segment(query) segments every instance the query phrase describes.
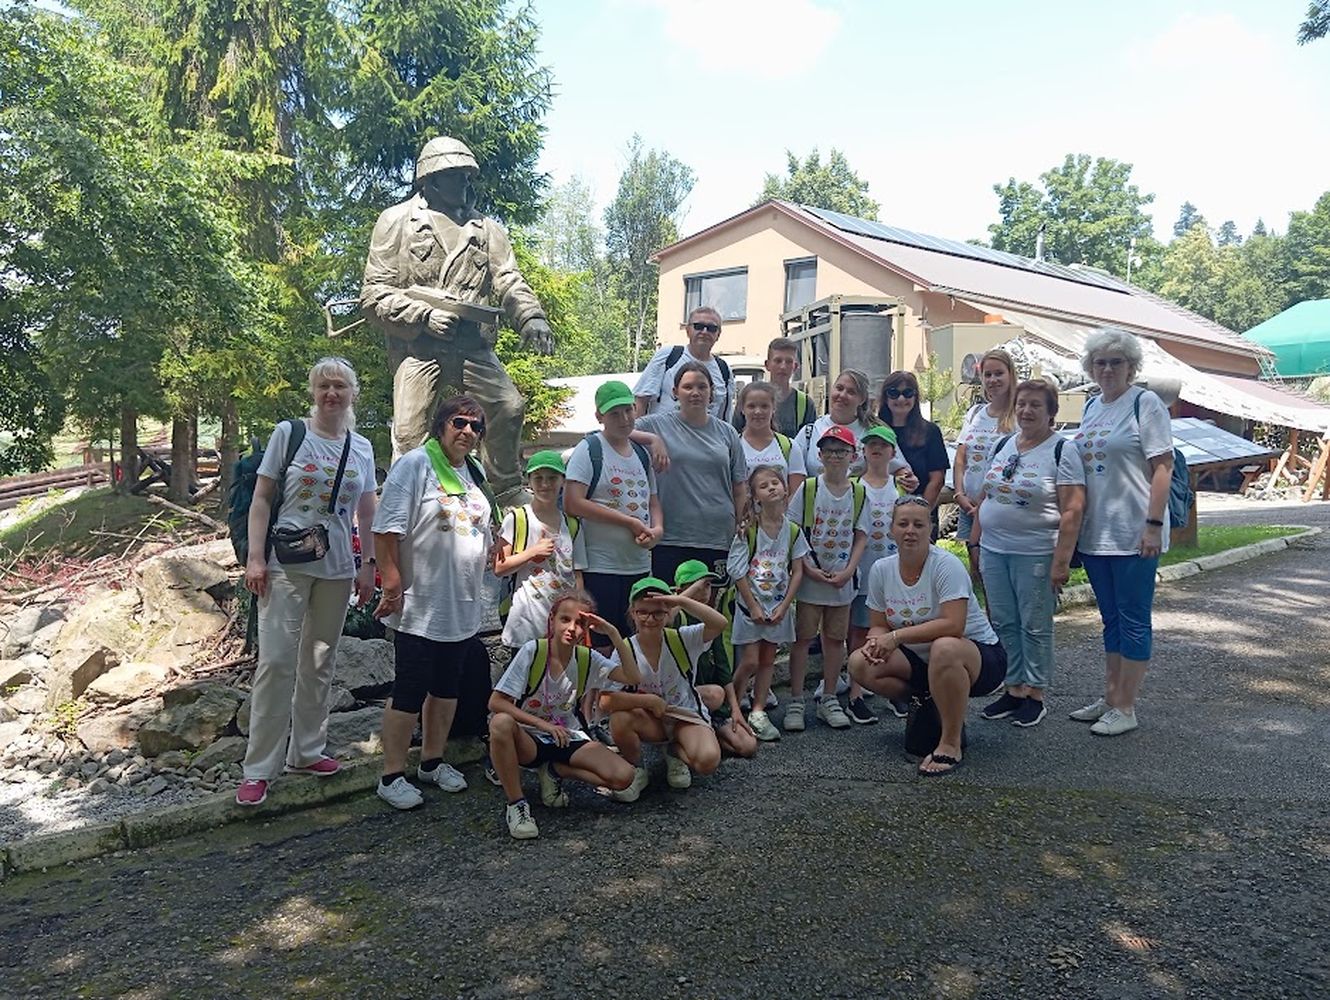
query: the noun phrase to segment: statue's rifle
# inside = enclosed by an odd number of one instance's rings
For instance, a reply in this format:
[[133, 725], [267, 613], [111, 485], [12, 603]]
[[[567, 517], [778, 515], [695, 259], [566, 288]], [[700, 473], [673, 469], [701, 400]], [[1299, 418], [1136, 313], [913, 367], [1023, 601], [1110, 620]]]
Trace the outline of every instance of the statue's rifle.
[[[455, 298], [440, 290], [419, 285], [413, 285], [403, 290], [405, 294], [433, 308], [452, 313], [462, 319], [482, 326], [497, 327], [502, 314], [500, 309]], [[365, 322], [363, 315], [341, 327], [334, 325], [338, 319], [348, 315], [352, 309], [358, 309], [361, 301], [357, 298], [331, 299], [324, 306], [327, 336], [333, 338], [340, 336]]]

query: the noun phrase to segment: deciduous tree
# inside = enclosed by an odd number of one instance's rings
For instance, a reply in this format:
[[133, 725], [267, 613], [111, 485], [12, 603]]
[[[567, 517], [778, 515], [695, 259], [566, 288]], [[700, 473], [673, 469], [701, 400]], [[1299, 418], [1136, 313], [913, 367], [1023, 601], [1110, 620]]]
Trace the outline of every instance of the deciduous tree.
[[772, 199], [779, 199], [876, 221], [879, 204], [869, 196], [867, 183], [850, 166], [842, 151], [833, 147], [825, 164], [821, 160], [819, 150], [815, 147], [802, 162], [792, 151], [787, 151], [786, 176], [768, 173], [765, 177], [763, 188], [756, 203]]

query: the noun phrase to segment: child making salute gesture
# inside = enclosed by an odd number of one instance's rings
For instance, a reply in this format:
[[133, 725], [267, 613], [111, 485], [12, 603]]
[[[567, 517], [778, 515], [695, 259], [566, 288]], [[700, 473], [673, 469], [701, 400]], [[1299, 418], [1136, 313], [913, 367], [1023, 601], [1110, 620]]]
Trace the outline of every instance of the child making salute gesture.
[[[627, 683], [622, 690], [611, 690], [602, 696], [602, 707], [611, 712], [609, 728], [623, 759], [636, 769], [630, 785], [613, 795], [618, 801], [635, 802], [649, 782], [648, 773], [641, 765], [641, 742], [666, 743], [667, 781], [672, 789], [689, 788], [693, 771], [705, 775], [714, 772], [722, 755], [705, 703], [696, 686], [696, 664], [707, 647], [727, 627], [724, 614], [698, 601], [672, 593], [669, 584], [659, 578], [647, 577], [636, 582], [629, 592], [629, 614], [637, 631], [628, 642], [642, 676], [634, 692]], [[677, 608], [697, 621], [677, 629], [665, 625]]]
[[[594, 600], [584, 591], [569, 591], [554, 597], [545, 638], [528, 640], [515, 655], [490, 696], [489, 753], [508, 800], [505, 817], [510, 835], [516, 839], [534, 839], [539, 833], [522, 790], [520, 767], [538, 767], [542, 802], [551, 809], [568, 806], [568, 797], [558, 779], [565, 777], [612, 789], [627, 789], [634, 780], [634, 769], [609, 748], [587, 736], [580, 706], [587, 691], [604, 686], [606, 679], [631, 686], [641, 680], [633, 651], [615, 627], [594, 613]], [[583, 644], [589, 629], [607, 638], [616, 650], [614, 661]]]
[[798, 525], [785, 519], [786, 495], [785, 477], [779, 467], [766, 465], [755, 468], [748, 480], [749, 511], [743, 528], [732, 543], [727, 569], [738, 593], [733, 626], [734, 645], [739, 652], [739, 665], [733, 684], [735, 690], [745, 690], [749, 679], [755, 678], [753, 708], [747, 721], [758, 740], [775, 741], [781, 736], [763, 709], [770, 687], [775, 656], [779, 644], [792, 642], [795, 636], [794, 617], [790, 612], [804, 574], [803, 561], [810, 548]]
[[[795, 641], [791, 646], [789, 663], [792, 699], [782, 722], [787, 733], [805, 730], [804, 682], [811, 640], [820, 633], [823, 662], [823, 693], [817, 714], [830, 728], [845, 729], [851, 724], [836, 695], [840, 672], [845, 660], [851, 605], [857, 593], [856, 570], [866, 548], [868, 519], [864, 486], [847, 477], [858, 442], [849, 428], [835, 424], [824, 431], [817, 443], [823, 473], [805, 481], [791, 498], [787, 516], [801, 528], [810, 548], [804, 559], [804, 574], [798, 594]], [[859, 695], [859, 690], [852, 686], [851, 699]]]

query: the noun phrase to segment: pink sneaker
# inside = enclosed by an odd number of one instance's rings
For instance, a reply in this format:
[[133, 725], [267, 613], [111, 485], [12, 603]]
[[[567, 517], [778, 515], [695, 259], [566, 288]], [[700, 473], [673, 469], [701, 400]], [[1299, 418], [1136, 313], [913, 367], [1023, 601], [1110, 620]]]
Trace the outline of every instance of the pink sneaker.
[[266, 800], [269, 784], [267, 780], [245, 779], [238, 788], [235, 797], [236, 804], [244, 806], [258, 806]]
[[285, 768], [285, 772], [310, 775], [318, 777], [327, 777], [337, 773], [340, 769], [341, 765], [339, 761], [332, 757], [324, 756], [317, 761], [309, 765], [295, 766], [288, 764]]

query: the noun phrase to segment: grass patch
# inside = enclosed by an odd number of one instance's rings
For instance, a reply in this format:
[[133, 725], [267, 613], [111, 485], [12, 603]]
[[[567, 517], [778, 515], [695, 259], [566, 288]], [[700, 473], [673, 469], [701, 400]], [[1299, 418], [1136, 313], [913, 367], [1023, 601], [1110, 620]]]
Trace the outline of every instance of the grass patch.
[[[1196, 546], [1173, 547], [1160, 558], [1160, 565], [1165, 566], [1190, 560], [1265, 540], [1294, 534], [1301, 530], [1296, 528], [1260, 525], [1223, 525], [1209, 526], [1203, 525], [1198, 528], [1198, 537]], [[952, 539], [942, 539], [938, 544], [965, 561], [966, 556], [965, 544]], [[1083, 568], [1076, 568], [1071, 571], [1069, 586], [1089, 583]]]
[[109, 553], [119, 553], [151, 521], [140, 542], [173, 533], [186, 523], [185, 519], [136, 496], [114, 494], [108, 487], [84, 492], [74, 500], [49, 508], [30, 518], [22, 520], [0, 532], [0, 556], [8, 561], [21, 555], [26, 559], [35, 559], [54, 549], [63, 556], [90, 559]]

